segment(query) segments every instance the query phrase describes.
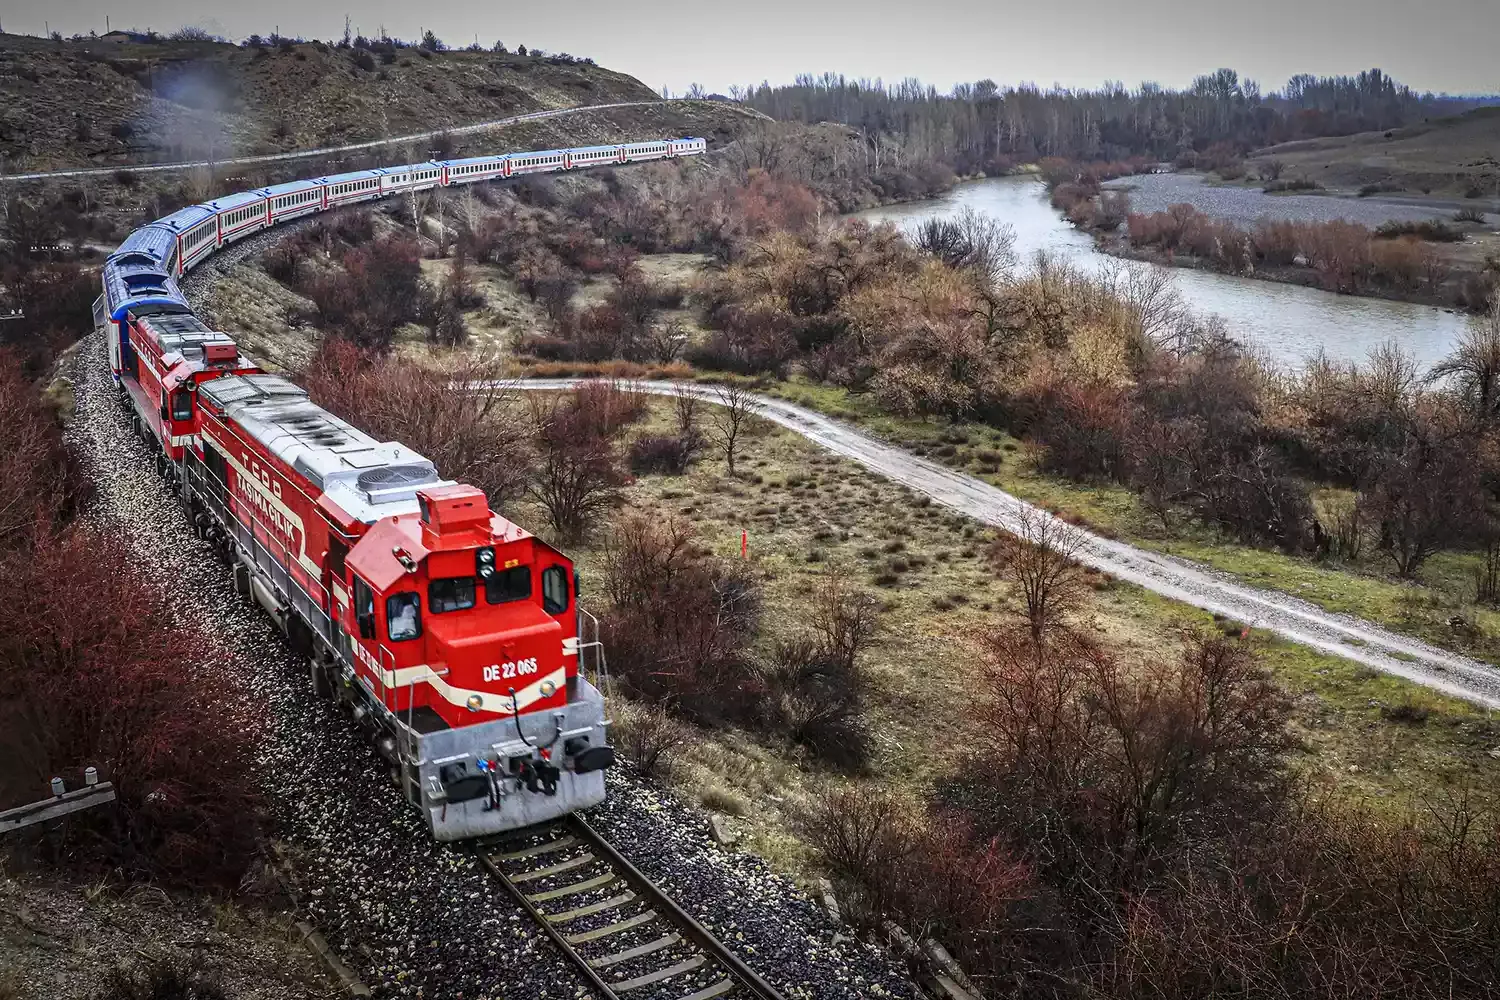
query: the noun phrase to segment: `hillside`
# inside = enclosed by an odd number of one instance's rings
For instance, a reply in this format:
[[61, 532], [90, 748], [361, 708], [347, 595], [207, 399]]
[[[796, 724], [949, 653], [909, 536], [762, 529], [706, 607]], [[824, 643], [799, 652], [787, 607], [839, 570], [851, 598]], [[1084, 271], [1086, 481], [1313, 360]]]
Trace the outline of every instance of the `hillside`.
[[1380, 132], [1366, 132], [1348, 136], [1296, 141], [1260, 149], [1250, 155], [1258, 165], [1280, 160], [1289, 175], [1306, 176], [1328, 187], [1355, 189], [1376, 185], [1388, 192], [1490, 201], [1500, 197], [1500, 107], [1486, 107], [1453, 117], [1439, 118], [1417, 125]]
[[245, 48], [214, 42], [115, 43], [96, 40], [60, 41], [0, 34], [0, 162], [6, 172], [265, 153], [332, 145], [464, 124], [533, 111], [612, 102], [652, 99], [658, 95], [635, 78], [579, 61], [483, 52], [430, 52], [411, 48], [375, 50], [334, 48], [319, 42]]

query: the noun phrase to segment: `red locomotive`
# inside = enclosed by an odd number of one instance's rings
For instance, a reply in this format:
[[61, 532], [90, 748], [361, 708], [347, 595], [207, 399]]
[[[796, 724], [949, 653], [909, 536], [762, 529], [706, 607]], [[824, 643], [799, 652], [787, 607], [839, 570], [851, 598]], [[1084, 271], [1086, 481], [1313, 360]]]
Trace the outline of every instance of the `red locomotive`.
[[226, 336], [196, 319], [176, 280], [223, 246], [280, 222], [352, 202], [533, 172], [552, 172], [703, 154], [704, 139], [683, 138], [403, 165], [282, 184], [183, 209], [133, 232], [102, 268], [103, 295], [94, 303], [95, 321], [137, 435], [156, 445], [158, 470], [176, 489], [196, 529], [234, 569], [237, 590], [263, 605], [307, 663], [314, 690], [344, 706], [376, 747], [436, 838], [450, 840], [530, 825], [604, 800], [604, 770], [613, 763], [604, 714], [602, 651], [597, 641], [583, 641], [577, 574], [566, 556], [492, 511], [480, 490], [441, 479], [429, 461], [399, 443], [379, 442], [315, 405], [293, 383], [262, 371]]

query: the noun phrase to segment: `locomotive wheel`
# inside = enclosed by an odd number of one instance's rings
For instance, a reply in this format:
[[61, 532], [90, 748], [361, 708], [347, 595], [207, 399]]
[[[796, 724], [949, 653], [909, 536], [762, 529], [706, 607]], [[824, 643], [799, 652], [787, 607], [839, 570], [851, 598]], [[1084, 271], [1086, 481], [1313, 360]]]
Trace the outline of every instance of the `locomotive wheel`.
[[315, 658], [308, 658], [312, 689], [315, 696], [321, 700], [332, 700], [334, 693], [332, 682], [326, 667]]

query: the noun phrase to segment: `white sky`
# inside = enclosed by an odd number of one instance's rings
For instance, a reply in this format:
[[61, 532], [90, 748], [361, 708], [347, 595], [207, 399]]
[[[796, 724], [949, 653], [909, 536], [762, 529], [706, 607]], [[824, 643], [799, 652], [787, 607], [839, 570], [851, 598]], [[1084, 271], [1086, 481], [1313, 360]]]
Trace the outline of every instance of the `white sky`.
[[1500, 92], [1500, 0], [1124, 0], [927, 0], [915, 4], [885, 0], [763, 0], [727, 4], [706, 0], [502, 2], [385, 0], [343, 4], [297, 0], [114, 0], [3, 0], [0, 21], [6, 31], [42, 34], [45, 22], [66, 34], [105, 30], [106, 14], [112, 26], [170, 31], [189, 23], [238, 40], [256, 31], [334, 40], [342, 34], [346, 10], [357, 29], [374, 36], [382, 25], [391, 35], [413, 39], [430, 27], [449, 45], [502, 41], [592, 57], [605, 67], [633, 74], [651, 86], [684, 90], [692, 81], [722, 92], [734, 83], [789, 82], [796, 73], [831, 70], [851, 77], [920, 78], [945, 90], [954, 83], [988, 77], [1002, 84], [1025, 82], [1083, 88], [1117, 78], [1132, 86], [1145, 78], [1180, 87], [1197, 74], [1227, 65], [1275, 90], [1293, 73], [1353, 73], [1375, 65], [1419, 90], [1445, 90], [1456, 93]]

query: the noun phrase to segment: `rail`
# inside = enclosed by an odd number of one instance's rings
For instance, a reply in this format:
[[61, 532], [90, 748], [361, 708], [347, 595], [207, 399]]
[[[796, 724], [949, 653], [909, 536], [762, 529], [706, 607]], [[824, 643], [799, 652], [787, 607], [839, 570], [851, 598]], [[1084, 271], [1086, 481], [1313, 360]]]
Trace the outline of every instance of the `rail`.
[[576, 813], [542, 829], [527, 832], [525, 847], [514, 841], [480, 845], [481, 861], [605, 1000], [623, 1000], [642, 995], [673, 1000], [705, 1000], [722, 997], [738, 1000], [784, 1000], [778, 992], [624, 857]]

